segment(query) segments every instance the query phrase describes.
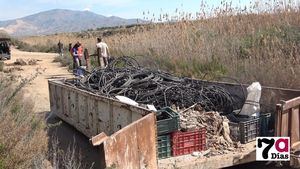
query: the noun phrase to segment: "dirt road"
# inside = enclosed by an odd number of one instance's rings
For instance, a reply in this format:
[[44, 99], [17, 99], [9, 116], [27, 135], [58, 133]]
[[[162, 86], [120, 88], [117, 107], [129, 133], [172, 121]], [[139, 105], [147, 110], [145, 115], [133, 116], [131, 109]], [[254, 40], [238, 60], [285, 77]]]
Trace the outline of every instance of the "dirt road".
[[[25, 52], [14, 49], [12, 49], [12, 59], [4, 63], [11, 64], [18, 59], [22, 59], [26, 61], [26, 60], [33, 59], [38, 60], [37, 65], [30, 65], [18, 66], [24, 70], [18, 71], [14, 71], [13, 73], [21, 76], [24, 78], [29, 78], [33, 76], [38, 72], [39, 72], [38, 76], [28, 85], [24, 88], [25, 92], [25, 96], [31, 99], [35, 102], [35, 106], [34, 110], [38, 113], [39, 112], [45, 112], [50, 111], [48, 84], [47, 79], [55, 77], [70, 77], [72, 76], [65, 67], [61, 67], [59, 63], [54, 63], [53, 61], [57, 54], [53, 53], [43, 53]], [[16, 67], [14, 66], [8, 66], [11, 67]]]

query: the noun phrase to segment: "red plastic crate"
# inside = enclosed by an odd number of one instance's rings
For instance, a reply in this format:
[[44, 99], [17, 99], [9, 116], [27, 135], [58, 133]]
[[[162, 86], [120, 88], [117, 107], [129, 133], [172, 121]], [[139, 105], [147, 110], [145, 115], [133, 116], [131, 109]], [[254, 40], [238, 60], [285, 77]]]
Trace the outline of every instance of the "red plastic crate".
[[185, 132], [180, 132], [180, 131], [172, 133], [172, 156], [177, 156], [189, 154], [196, 151], [201, 151], [206, 150], [206, 130], [205, 128], [201, 128], [200, 130]]

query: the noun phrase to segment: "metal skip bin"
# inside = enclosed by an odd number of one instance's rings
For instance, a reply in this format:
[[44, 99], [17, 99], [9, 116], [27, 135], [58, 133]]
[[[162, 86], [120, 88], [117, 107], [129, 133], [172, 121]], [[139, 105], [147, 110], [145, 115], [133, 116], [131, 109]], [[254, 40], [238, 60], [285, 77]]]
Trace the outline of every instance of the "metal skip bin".
[[90, 92], [76, 88], [75, 86], [65, 84], [63, 79], [48, 80], [51, 112], [55, 114], [63, 120], [74, 127], [89, 138], [94, 146], [103, 145], [104, 151], [104, 156], [99, 154], [99, 158], [104, 158], [105, 160], [106, 167], [124, 168], [129, 169], [152, 168], [157, 168], [156, 137], [156, 117], [154, 113], [149, 110], [140, 107], [129, 105], [107, 97], [96, 95]]

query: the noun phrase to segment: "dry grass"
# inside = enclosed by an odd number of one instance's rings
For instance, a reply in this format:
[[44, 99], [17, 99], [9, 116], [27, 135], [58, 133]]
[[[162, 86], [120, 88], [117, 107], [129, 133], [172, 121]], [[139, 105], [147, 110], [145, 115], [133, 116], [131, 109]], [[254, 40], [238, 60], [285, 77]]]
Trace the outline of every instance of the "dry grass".
[[76, 152], [77, 150], [77, 148], [75, 145], [75, 139], [73, 139], [73, 143], [70, 143], [66, 151], [65, 152], [60, 149], [59, 148], [59, 141], [54, 135], [51, 140], [52, 147], [51, 152], [49, 152], [50, 157], [53, 164], [52, 167], [55, 169], [75, 169], [88, 168], [81, 163], [82, 159], [82, 155], [81, 157], [80, 153], [78, 157]]
[[[265, 4], [263, 8], [259, 5], [254, 6], [246, 12], [241, 9], [236, 9], [232, 8], [225, 3], [221, 8], [213, 9], [215, 17], [208, 18], [205, 13], [205, 7], [200, 13], [196, 19], [187, 14], [181, 14], [176, 22], [165, 22], [161, 24], [150, 24], [128, 29], [128, 31], [121, 31], [105, 37], [105, 41], [109, 44], [112, 54], [116, 56], [128, 55], [137, 57], [144, 65], [169, 71], [180, 75], [199, 78], [214, 79], [223, 75], [234, 77], [242, 82], [247, 83], [254, 81], [259, 81], [264, 85], [293, 88], [299, 88], [300, 82], [299, 78], [300, 70], [300, 16], [299, 7], [292, 6], [288, 4], [282, 4], [276, 0]], [[22, 40], [30, 44], [55, 44], [60, 40], [65, 44], [72, 42], [80, 41], [92, 54], [95, 49], [96, 37], [105, 34], [106, 30], [99, 31], [85, 32], [74, 34], [60, 34], [42, 37], [30, 37]], [[164, 20], [170, 19], [165, 16]]]
[[29, 81], [24, 81], [19, 85], [14, 85], [16, 82], [13, 76], [8, 75], [4, 76], [1, 73], [0, 78], [0, 146], [0, 168], [12, 168], [10, 169], [19, 168], [43, 168], [43, 164], [46, 156], [47, 146], [48, 141], [46, 133], [44, 124], [42, 118], [38, 117], [33, 114], [33, 102], [30, 100], [24, 98], [20, 89]]

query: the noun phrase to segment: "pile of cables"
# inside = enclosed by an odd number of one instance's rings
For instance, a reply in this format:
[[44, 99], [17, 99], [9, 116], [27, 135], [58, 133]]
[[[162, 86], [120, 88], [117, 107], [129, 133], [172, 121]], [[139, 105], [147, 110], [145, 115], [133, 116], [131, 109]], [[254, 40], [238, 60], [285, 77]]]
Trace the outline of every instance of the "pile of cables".
[[181, 108], [187, 108], [195, 104], [199, 104], [207, 111], [214, 111], [229, 112], [233, 110], [235, 100], [226, 89], [216, 85], [208, 85], [203, 83], [199, 80], [193, 80], [186, 78], [180, 78], [162, 71], [141, 68], [136, 60], [131, 57], [121, 57], [114, 60], [104, 69], [95, 69], [76, 85], [79, 87], [99, 95], [105, 95], [109, 97], [113, 97], [117, 95], [125, 96], [141, 104], [153, 104], [155, 107], [160, 108], [168, 106], [175, 106]]

